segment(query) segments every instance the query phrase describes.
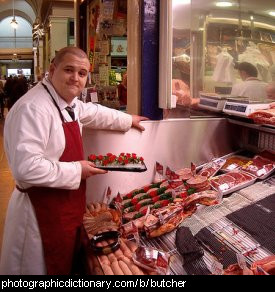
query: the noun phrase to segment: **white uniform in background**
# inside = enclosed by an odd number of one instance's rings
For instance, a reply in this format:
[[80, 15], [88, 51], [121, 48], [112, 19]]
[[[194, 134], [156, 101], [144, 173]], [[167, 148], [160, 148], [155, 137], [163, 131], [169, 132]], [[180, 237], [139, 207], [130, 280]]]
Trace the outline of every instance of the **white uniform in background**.
[[217, 82], [232, 83], [235, 81], [234, 72], [234, 62], [233, 57], [225, 50], [227, 49], [223, 49], [223, 50], [217, 57], [217, 63], [214, 70], [213, 74], [212, 79]]
[[258, 79], [253, 77], [248, 77], [245, 81], [237, 83], [232, 87], [231, 95], [234, 96], [238, 96], [247, 97], [251, 100], [256, 101], [263, 101], [267, 98], [266, 89], [267, 83], [264, 82], [259, 80]]
[[[16, 184], [22, 189], [26, 189], [32, 186], [43, 186], [73, 190], [78, 189], [81, 181], [81, 165], [76, 162], [66, 163], [58, 161], [64, 150], [65, 144], [64, 132], [59, 114], [49, 94], [40, 83], [31, 90], [16, 103], [9, 113], [5, 122], [4, 135], [4, 145], [10, 167]], [[28, 195], [15, 189], [10, 199], [6, 217], [0, 265], [0, 274], [46, 274], [41, 237], [34, 209]], [[91, 103], [85, 104], [76, 98], [71, 103], [76, 105], [74, 111], [81, 128], [83, 126], [96, 129], [105, 129], [125, 131], [129, 130], [132, 124], [132, 119], [130, 115]], [[67, 105], [65, 101], [59, 97], [48, 80], [44, 78], [43, 82], [51, 92], [65, 119], [71, 121], [69, 114], [65, 109]]]

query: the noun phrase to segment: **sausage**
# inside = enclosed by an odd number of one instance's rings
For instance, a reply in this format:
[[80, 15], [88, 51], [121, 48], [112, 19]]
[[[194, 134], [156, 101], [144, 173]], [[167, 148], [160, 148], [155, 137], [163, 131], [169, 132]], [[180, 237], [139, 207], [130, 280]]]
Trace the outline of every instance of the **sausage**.
[[144, 275], [143, 271], [137, 266], [128, 258], [124, 256], [124, 257], [120, 259], [128, 266], [128, 267], [131, 271], [133, 275]]
[[103, 264], [102, 267], [102, 269], [105, 275], [114, 275], [114, 273], [112, 269], [109, 265]]
[[120, 267], [124, 274], [125, 275], [133, 275], [133, 274], [126, 264], [126, 263], [121, 260], [118, 261]]
[[110, 262], [107, 256], [105, 255], [100, 255], [99, 257], [98, 255], [99, 262], [100, 260], [101, 265], [104, 264], [110, 265]]
[[123, 240], [121, 240], [120, 245], [120, 247], [124, 255], [129, 258], [132, 258], [132, 254], [133, 254], [129, 248], [128, 247]]
[[104, 275], [104, 274], [103, 270], [99, 267], [95, 267], [93, 271], [94, 275]]
[[123, 253], [120, 248], [119, 249], [114, 252], [114, 253], [118, 260], [119, 259], [123, 256]]
[[124, 274], [120, 267], [118, 263], [118, 261], [113, 261], [111, 264], [112, 272], [113, 270], [114, 275], [124, 275]]
[[[111, 253], [107, 255], [108, 261], [109, 263], [113, 263], [112, 262], [117, 260], [114, 254], [112, 253]], [[106, 246], [108, 245], [107, 241], [101, 241], [103, 242], [99, 242], [98, 241], [97, 246], [101, 247]], [[105, 259], [106, 261], [106, 258]]]

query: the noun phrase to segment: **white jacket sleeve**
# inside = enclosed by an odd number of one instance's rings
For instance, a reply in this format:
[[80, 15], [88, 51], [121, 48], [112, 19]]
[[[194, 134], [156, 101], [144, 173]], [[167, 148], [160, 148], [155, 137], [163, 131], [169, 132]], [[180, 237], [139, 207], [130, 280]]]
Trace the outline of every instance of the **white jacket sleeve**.
[[97, 129], [105, 129], [110, 130], [127, 131], [131, 128], [132, 124], [132, 116], [123, 112], [105, 107], [97, 104], [91, 103], [84, 103], [78, 100], [79, 116], [80, 121], [83, 125], [85, 127]]
[[[46, 114], [40, 111], [33, 105], [23, 105], [16, 111], [12, 111], [8, 117], [5, 124], [4, 135], [5, 149], [12, 172], [17, 184], [24, 188], [32, 186], [39, 186], [69, 189], [78, 189], [81, 179], [81, 166], [79, 162], [60, 162], [58, 161], [63, 152], [65, 143], [64, 132], [60, 130], [61, 125], [59, 120], [54, 119], [53, 115]], [[51, 136], [56, 136], [56, 143], [51, 143]]]

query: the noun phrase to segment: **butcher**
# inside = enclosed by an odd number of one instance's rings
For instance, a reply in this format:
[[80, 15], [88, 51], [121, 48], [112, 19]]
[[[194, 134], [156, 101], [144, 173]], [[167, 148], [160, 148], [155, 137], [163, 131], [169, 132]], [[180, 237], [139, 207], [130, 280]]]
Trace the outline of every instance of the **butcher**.
[[41, 82], [23, 96], [13, 107], [7, 116], [4, 129], [4, 146], [7, 157], [16, 185], [9, 202], [5, 223], [0, 266], [0, 273], [8, 275], [68, 275], [73, 273], [75, 260], [79, 251], [80, 231], [86, 204], [85, 197], [86, 179], [94, 175], [104, 174], [107, 172], [98, 169], [90, 162], [84, 159], [81, 134], [83, 126], [95, 129], [106, 129], [127, 132], [132, 126], [143, 132], [144, 128], [139, 122], [147, 118], [127, 114], [92, 103], [84, 104], [77, 97], [83, 90], [87, 80], [90, 64], [86, 53], [77, 47], [67, 47], [60, 50], [55, 57], [50, 67], [48, 76]]
[[267, 98], [266, 89], [267, 83], [264, 82], [258, 79], [258, 73], [257, 68], [253, 65], [247, 62], [244, 62], [236, 64], [235, 68], [238, 69], [240, 77], [241, 77], [242, 81], [233, 85], [231, 93], [232, 96], [237, 96], [249, 98], [249, 100], [256, 101], [263, 101]]

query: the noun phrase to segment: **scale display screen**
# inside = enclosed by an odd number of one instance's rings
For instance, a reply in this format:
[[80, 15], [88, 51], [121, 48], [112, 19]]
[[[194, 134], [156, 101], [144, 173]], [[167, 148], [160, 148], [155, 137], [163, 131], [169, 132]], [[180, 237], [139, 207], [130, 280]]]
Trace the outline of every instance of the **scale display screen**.
[[209, 106], [215, 108], [217, 108], [218, 104], [218, 102], [208, 100], [202, 99], [200, 99], [200, 104], [202, 105]]
[[245, 113], [247, 108], [247, 106], [239, 105], [226, 104], [225, 107], [226, 110], [236, 111], [238, 112]]

